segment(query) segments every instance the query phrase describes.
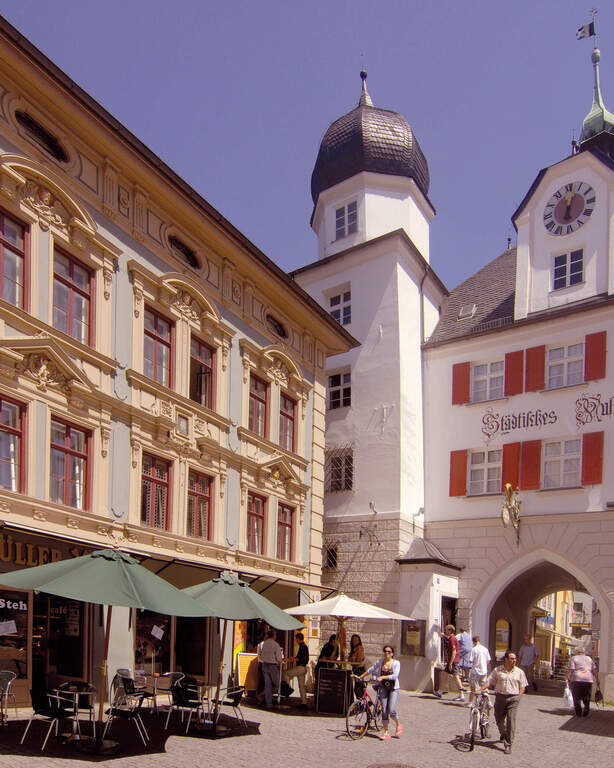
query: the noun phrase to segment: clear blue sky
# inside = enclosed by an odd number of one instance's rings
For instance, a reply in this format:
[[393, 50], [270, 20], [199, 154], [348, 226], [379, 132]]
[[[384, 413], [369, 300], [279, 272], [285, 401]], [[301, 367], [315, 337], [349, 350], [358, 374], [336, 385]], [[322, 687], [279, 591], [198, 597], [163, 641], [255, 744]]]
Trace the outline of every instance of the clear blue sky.
[[[430, 197], [438, 212], [431, 229], [431, 264], [450, 289], [500, 253], [513, 233], [510, 217], [540, 169], [567, 156], [574, 127], [577, 135], [592, 99], [591, 40], [576, 41], [575, 29], [590, 20], [589, 7], [570, 0], [474, 0], [470, 4], [451, 0], [334, 0], [302, 2], [291, 0], [174, 0], [0, 0], [0, 12], [41, 50], [152, 149], [282, 268], [290, 270], [316, 260], [316, 239], [308, 224], [311, 211], [310, 178], [321, 136], [332, 121], [354, 107], [360, 94], [359, 71], [363, 52], [373, 103], [402, 113], [411, 124], [427, 157], [431, 173]], [[599, 46], [602, 52], [601, 78], [606, 105], [614, 112], [614, 5], [610, 0], [598, 13]]]

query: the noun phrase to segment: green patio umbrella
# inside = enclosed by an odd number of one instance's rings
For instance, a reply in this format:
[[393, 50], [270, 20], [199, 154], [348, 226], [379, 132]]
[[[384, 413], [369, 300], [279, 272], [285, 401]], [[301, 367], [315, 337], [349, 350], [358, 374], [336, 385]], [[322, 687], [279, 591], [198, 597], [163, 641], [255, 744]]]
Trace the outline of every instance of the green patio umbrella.
[[190, 596], [202, 606], [210, 610], [214, 616], [224, 620], [214, 711], [213, 727], [216, 728], [219, 706], [220, 692], [223, 675], [223, 660], [228, 620], [237, 621], [257, 619], [263, 620], [273, 628], [283, 630], [302, 629], [304, 625], [262, 595], [250, 588], [249, 584], [239, 579], [236, 573], [224, 570], [220, 576], [207, 582], [183, 589], [182, 592]]
[[104, 652], [101, 676], [98, 721], [102, 722], [112, 606], [132, 607], [150, 610], [158, 613], [181, 616], [212, 616], [210, 610], [141, 565], [136, 559], [117, 549], [103, 549], [75, 558], [24, 569], [0, 575], [0, 583], [5, 586], [36, 591], [91, 603], [108, 605]]

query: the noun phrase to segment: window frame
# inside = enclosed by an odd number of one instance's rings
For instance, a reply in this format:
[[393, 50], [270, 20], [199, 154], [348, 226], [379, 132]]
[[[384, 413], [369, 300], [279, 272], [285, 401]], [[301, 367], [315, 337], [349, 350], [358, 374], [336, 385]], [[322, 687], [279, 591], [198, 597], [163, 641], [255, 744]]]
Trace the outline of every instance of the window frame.
[[[276, 543], [276, 559], [291, 562], [294, 556], [294, 524], [296, 508], [278, 501], [277, 518]], [[288, 551], [285, 555], [281, 550], [281, 542], [283, 541], [285, 550], [286, 537], [281, 536], [282, 533], [286, 533], [289, 531]], [[289, 522], [280, 518], [282, 512], [289, 513]]]
[[[578, 341], [571, 344], [565, 344], [561, 346], [551, 346], [546, 349], [546, 376], [545, 389], [552, 390], [570, 386], [574, 386], [585, 383], [584, 370], [585, 372], [586, 346], [584, 338], [582, 341]], [[568, 364], [580, 361], [579, 379], [576, 381], [569, 381], [569, 377]], [[551, 379], [555, 377], [551, 373], [551, 367], [563, 365], [563, 381], [559, 384], [555, 384], [551, 383]], [[563, 357], [559, 360], [550, 361], [550, 356], [552, 352], [563, 348], [564, 352]], [[568, 355], [568, 350], [579, 345], [582, 349], [581, 355]]]
[[[270, 385], [268, 381], [250, 372], [249, 384], [248, 421], [248, 429], [259, 437], [268, 439], [269, 431], [269, 411]], [[262, 433], [253, 427], [257, 427], [257, 420], [255, 414], [257, 405], [264, 406], [263, 424]], [[261, 396], [252, 390], [252, 381], [258, 382], [264, 386], [264, 396]], [[252, 413], [252, 406], [254, 403], [254, 413]]]
[[[168, 388], [172, 388], [174, 383], [174, 367], [173, 362], [175, 325], [174, 321], [163, 314], [157, 311], [148, 305], [144, 308], [143, 337], [144, 342], [143, 349], [143, 373], [146, 377], [159, 384]], [[167, 347], [169, 351], [168, 356], [168, 382], [161, 381], [156, 377], [158, 354], [158, 344]], [[153, 338], [153, 357], [152, 361], [153, 369], [153, 375], [149, 376], [146, 371], [145, 341], [145, 337]], [[169, 324], [169, 338], [168, 342], [161, 336], [157, 332], [157, 326], [158, 320]], [[155, 333], [148, 330], [145, 321], [148, 313], [152, 315], [155, 321]]]
[[[541, 463], [541, 490], [552, 490], [574, 488], [582, 487], [583, 453], [583, 444], [582, 436], [563, 438], [556, 440], [542, 440]], [[577, 474], [574, 479], [574, 483], [561, 484], [564, 476], [564, 462], [566, 457], [576, 459], [578, 464], [577, 469]], [[547, 483], [546, 465], [554, 463], [556, 461], [559, 465], [558, 477], [560, 484], [554, 485]], [[575, 452], [565, 453], [563, 448], [566, 443], [577, 443], [579, 444], [579, 449]], [[552, 454], [548, 456], [548, 446], [553, 445], [561, 445], [561, 452], [558, 454]]]
[[[325, 492], [332, 493], [346, 492], [354, 490], [354, 453], [353, 449], [343, 449], [345, 450], [331, 451], [325, 458]], [[338, 474], [338, 479], [333, 476]], [[333, 464], [339, 464], [339, 466], [333, 466]]]
[[[212, 541], [212, 521], [213, 517], [212, 512], [213, 482], [213, 478], [192, 468], [188, 468], [187, 500], [186, 507], [186, 535], [192, 538], [204, 541]], [[197, 500], [203, 499], [207, 499], [207, 507], [206, 536], [198, 535], [195, 531], [194, 520], [191, 530], [189, 525], [190, 512], [189, 510], [190, 498]], [[195, 475], [199, 482], [203, 480], [207, 481], [207, 492], [197, 491], [191, 489], [190, 484], [190, 476]]]
[[[470, 374], [470, 403], [479, 403], [502, 398], [505, 396], [505, 358], [487, 362], [471, 363]], [[486, 381], [485, 398], [475, 398], [475, 390], [476, 382]], [[486, 374], [480, 376], [476, 375], [475, 370], [486, 365]], [[492, 391], [494, 387], [493, 382], [494, 379], [500, 379], [500, 393], [499, 388], [494, 392]], [[499, 364], [501, 367], [500, 371], [493, 372], [490, 368]]]
[[[49, 439], [49, 497], [50, 501], [81, 511], [88, 511], [90, 507], [91, 433], [87, 428], [72, 423], [62, 418], [52, 414], [49, 424], [50, 428]], [[81, 507], [72, 504], [68, 501], [70, 489], [69, 464], [66, 460], [66, 456], [76, 456], [85, 460], [85, 467], [83, 481], [83, 503]], [[51, 456], [54, 448], [64, 454], [64, 466], [63, 477], [64, 487], [63, 502], [58, 502], [52, 499], [51, 489], [52, 471]], [[85, 439], [85, 453], [70, 448], [70, 434], [72, 430], [82, 433]], [[54, 423], [62, 425], [68, 430], [65, 437], [64, 446], [53, 442], [52, 431]]]
[[[190, 350], [189, 393], [189, 399], [198, 404], [211, 410], [215, 410], [215, 386], [216, 350], [212, 346], [204, 342], [198, 337], [192, 334], [190, 338]], [[197, 364], [205, 368], [209, 367], [210, 379], [208, 390], [208, 397], [209, 403], [205, 404], [191, 396], [192, 382], [192, 365]], [[192, 355], [192, 349], [194, 343], [198, 344], [199, 348], [203, 347], [209, 351], [211, 355], [210, 367], [200, 359]], [[202, 376], [202, 371], [196, 375]]]
[[[267, 502], [266, 498], [248, 490], [247, 499], [247, 518], [246, 541], [246, 551], [261, 556], [265, 556], [265, 545], [266, 539], [265, 532], [266, 528]], [[254, 539], [252, 521], [256, 519], [261, 521], [260, 544], [260, 551], [256, 548], [252, 548]], [[261, 502], [261, 513], [254, 511], [256, 501]]]
[[352, 303], [351, 294], [351, 288], [337, 292], [328, 297], [329, 305], [329, 311], [332, 317], [341, 325], [350, 325], [352, 321], [351, 310]]
[[[289, 452], [295, 452], [296, 448], [296, 425], [297, 401], [282, 391], [279, 392], [279, 429], [278, 440], [280, 447]], [[284, 426], [291, 423], [291, 437], [290, 441], [291, 445], [289, 446], [282, 439], [282, 435], [286, 436]], [[288, 401], [292, 406], [292, 412], [290, 413], [282, 408], [284, 400]]]
[[[11, 305], [22, 309], [27, 312], [29, 309], [30, 235], [30, 225], [8, 211], [0, 207], [0, 298], [4, 294], [4, 267], [5, 249], [17, 254], [22, 258], [22, 267], [21, 302], [14, 304], [6, 299], [2, 299]], [[7, 240], [4, 235], [4, 222], [5, 218], [12, 220], [23, 229], [23, 252], [20, 252], [18, 248]]]
[[[583, 248], [579, 248], [563, 253], [553, 254], [551, 275], [552, 281], [552, 291], [557, 291], [579, 285], [585, 282], [584, 267]], [[573, 265], [580, 263], [580, 270], [572, 270]], [[557, 285], [557, 281], [563, 280], [563, 284]], [[573, 262], [573, 256], [577, 257], [579, 253], [579, 257]], [[564, 259], [564, 263], [560, 263], [560, 259]], [[557, 269], [559, 274], [557, 277]], [[563, 273], [560, 272], [563, 268]]]
[[18, 461], [17, 472], [16, 487], [14, 490], [10, 488], [2, 488], [6, 490], [19, 493], [24, 493], [26, 485], [25, 481], [27, 468], [26, 461], [26, 448], [25, 444], [26, 428], [26, 408], [25, 404], [13, 399], [0, 394], [0, 416], [4, 402], [9, 403], [19, 409], [19, 427], [18, 429], [2, 424], [0, 419], [0, 432], [17, 436], [18, 440], [17, 461]]
[[[141, 486], [140, 525], [153, 530], [170, 530], [170, 520], [171, 516], [170, 501], [170, 495], [172, 484], [172, 462], [164, 458], [158, 457], [145, 451], [142, 455], [141, 460]], [[155, 494], [151, 493], [150, 498], [150, 502], [146, 521], [143, 520], [143, 489], [145, 481], [149, 481], [154, 489], [156, 485], [162, 486], [166, 488], [166, 501], [164, 513], [164, 526], [156, 526], [155, 523]], [[153, 474], [146, 474], [144, 471], [144, 459], [151, 459], [152, 463], [152, 469], [155, 470], [156, 462], [160, 462], [167, 465], [167, 475], [166, 480], [161, 480]], [[152, 501], [154, 505], [152, 510]]]
[[[334, 410], [351, 407], [351, 371], [341, 371], [341, 372], [330, 374], [327, 379], [327, 410]], [[339, 399], [338, 404], [334, 404], [333, 397], [333, 393], [338, 393]], [[339, 384], [333, 385], [331, 380], [339, 376]], [[344, 381], [347, 376], [349, 381]]]
[[[503, 448], [497, 448], [485, 447], [484, 449], [476, 450], [470, 450], [468, 453], [467, 468], [467, 496], [476, 496], [498, 494], [502, 493], [501, 492], [503, 461]], [[483, 471], [483, 479], [480, 481], [480, 490], [474, 490], [474, 485], [478, 482], [472, 479], [472, 471]], [[489, 470], [498, 468], [498, 475], [494, 478], [489, 478]], [[473, 457], [484, 454], [484, 461], [473, 463]], [[494, 490], [489, 489], [489, 483], [492, 479], [496, 484]], [[490, 460], [490, 454], [499, 453], [498, 459]]]
[[356, 233], [358, 230], [358, 211], [357, 200], [354, 200], [340, 206], [335, 207], [335, 242]]
[[[53, 328], [59, 332], [64, 333], [79, 343], [92, 347], [95, 339], [95, 271], [90, 266], [58, 246], [54, 244], [53, 254], [52, 277], [52, 296], [51, 319]], [[88, 298], [88, 327], [87, 340], [83, 341], [75, 336], [72, 332], [72, 323], [74, 318], [72, 297], [75, 293]], [[55, 290], [56, 280], [68, 288], [67, 330], [65, 331], [55, 325]], [[75, 284], [72, 277], [75, 264], [88, 274], [88, 293]], [[57, 274], [55, 270], [57, 253], [69, 262], [70, 268], [70, 279]]]

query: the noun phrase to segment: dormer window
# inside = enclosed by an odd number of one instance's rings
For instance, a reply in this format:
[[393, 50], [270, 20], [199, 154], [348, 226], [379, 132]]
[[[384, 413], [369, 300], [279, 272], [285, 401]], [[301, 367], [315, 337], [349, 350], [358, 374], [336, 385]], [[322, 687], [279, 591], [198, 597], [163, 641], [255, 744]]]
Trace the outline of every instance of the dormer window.
[[352, 234], [357, 233], [357, 202], [353, 201], [346, 206], [342, 206], [336, 209], [335, 214], [335, 239], [338, 240]]
[[195, 251], [187, 245], [181, 240], [175, 236], [170, 236], [168, 239], [169, 244], [174, 253], [187, 261], [188, 264], [194, 268], [199, 268], [200, 266], [198, 259], [197, 259]]
[[583, 268], [583, 250], [579, 249], [568, 253], [554, 256], [553, 265], [553, 290], [559, 290], [574, 285], [582, 283], [584, 279]]
[[28, 135], [34, 141], [49, 154], [57, 160], [64, 163], [68, 162], [68, 155], [57, 138], [27, 113], [18, 110], [15, 114], [15, 119]]

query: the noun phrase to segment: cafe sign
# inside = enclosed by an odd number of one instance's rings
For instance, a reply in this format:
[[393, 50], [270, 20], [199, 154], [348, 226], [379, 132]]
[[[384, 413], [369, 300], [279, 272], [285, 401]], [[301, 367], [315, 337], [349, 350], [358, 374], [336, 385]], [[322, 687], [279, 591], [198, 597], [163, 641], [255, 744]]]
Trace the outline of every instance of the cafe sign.
[[4, 570], [1, 563], [13, 566], [32, 567], [86, 554], [89, 550], [61, 542], [34, 538], [24, 540], [18, 536], [7, 533], [0, 533], [0, 570]]
[[545, 411], [538, 408], [532, 410], [499, 414], [488, 408], [482, 418], [482, 431], [486, 442], [490, 442], [495, 435], [507, 435], [513, 432], [527, 430], [536, 427], [540, 427], [557, 423], [558, 417], [556, 410]]

